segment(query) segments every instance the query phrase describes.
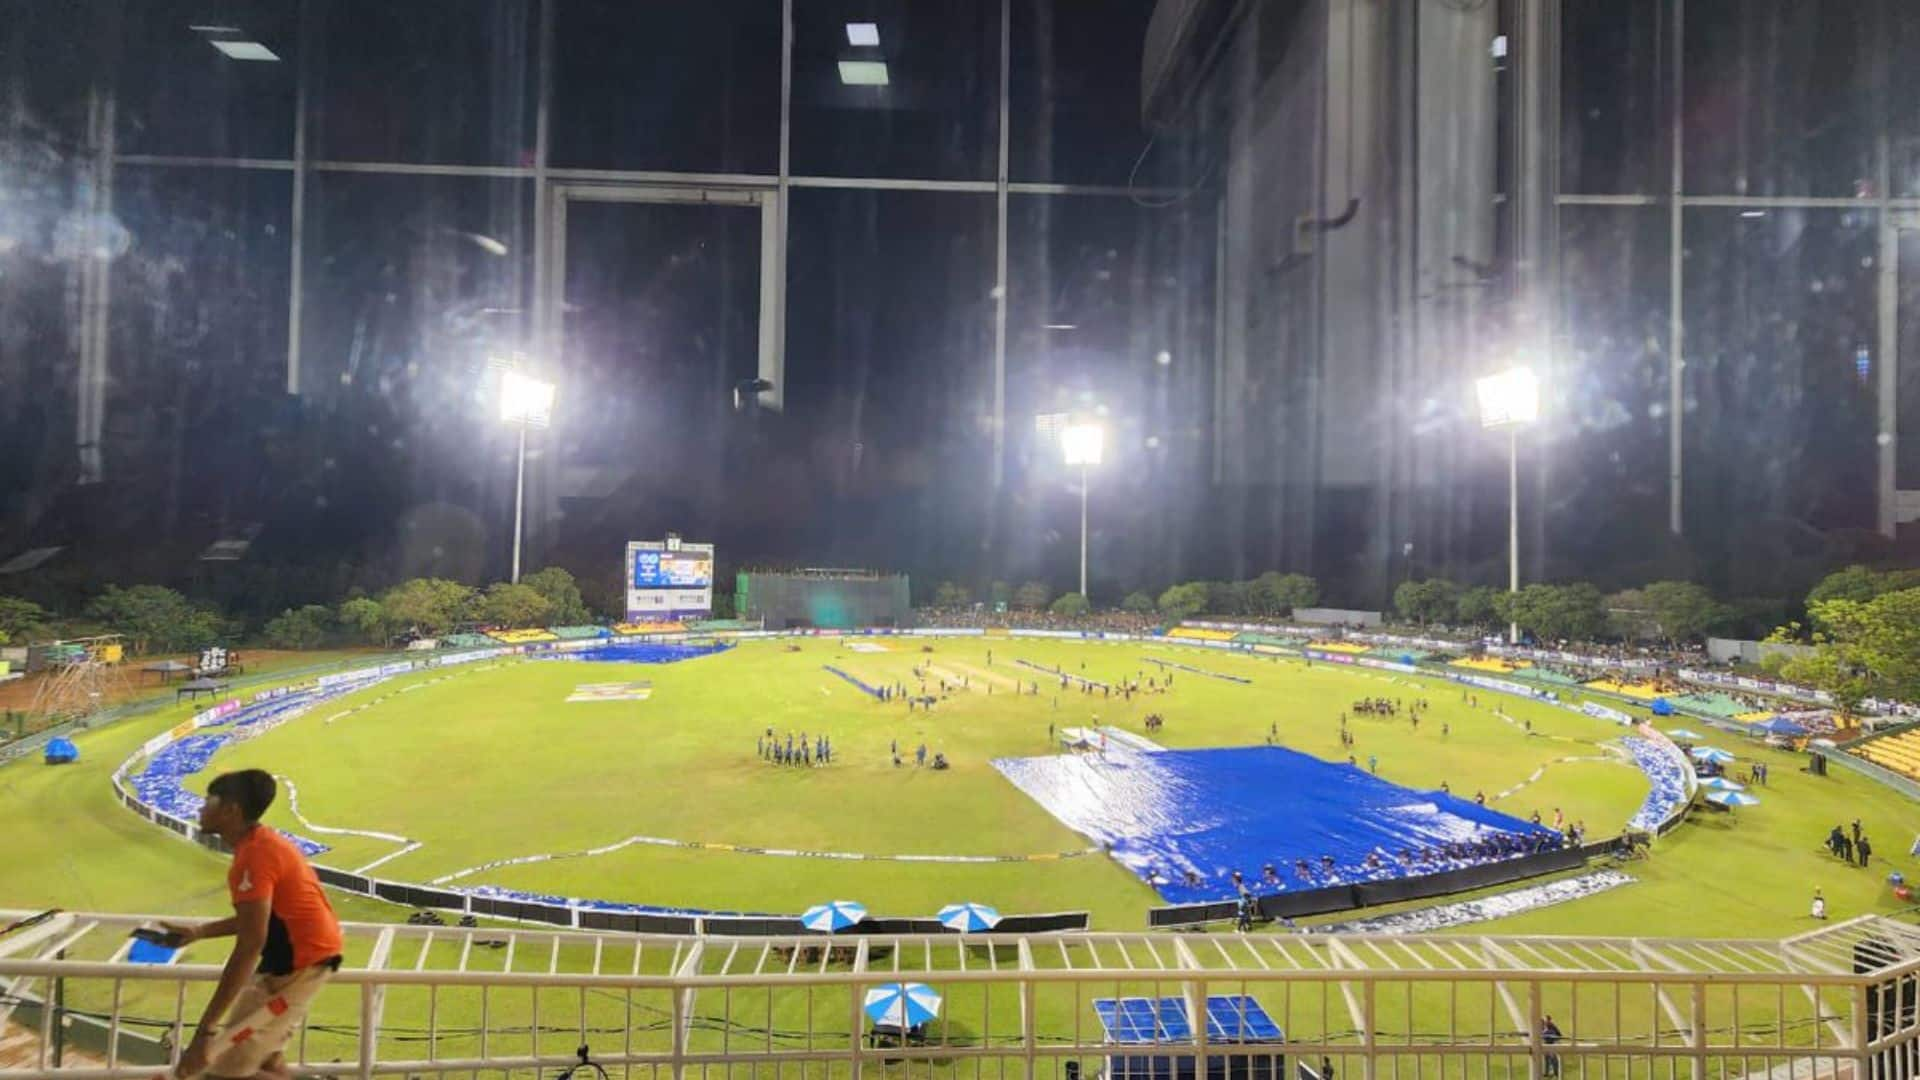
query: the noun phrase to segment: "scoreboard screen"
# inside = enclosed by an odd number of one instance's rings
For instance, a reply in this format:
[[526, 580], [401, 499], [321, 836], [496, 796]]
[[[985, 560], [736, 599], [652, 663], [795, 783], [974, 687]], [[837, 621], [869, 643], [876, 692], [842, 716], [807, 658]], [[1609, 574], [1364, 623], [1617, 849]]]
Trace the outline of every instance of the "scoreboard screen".
[[626, 588], [626, 612], [629, 621], [673, 620], [711, 616], [714, 550], [712, 544], [692, 544], [670, 539], [666, 541], [632, 541], [627, 544], [624, 572]]
[[632, 581], [632, 586], [637, 589], [682, 589], [711, 587], [712, 581], [712, 557], [710, 553], [681, 551], [641, 550], [635, 553]]

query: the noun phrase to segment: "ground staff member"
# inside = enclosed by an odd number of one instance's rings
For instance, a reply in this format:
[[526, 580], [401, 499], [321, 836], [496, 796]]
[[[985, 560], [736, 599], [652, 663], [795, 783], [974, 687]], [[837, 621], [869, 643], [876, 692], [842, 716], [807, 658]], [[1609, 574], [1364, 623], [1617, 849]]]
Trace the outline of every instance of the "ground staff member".
[[165, 924], [175, 944], [231, 935], [237, 938], [214, 993], [173, 1075], [183, 1080], [199, 1075], [270, 1080], [289, 1077], [281, 1051], [307, 1012], [313, 998], [341, 963], [342, 937], [339, 923], [310, 864], [287, 838], [259, 821], [277, 793], [274, 778], [264, 770], [250, 769], [220, 775], [211, 783], [199, 816], [200, 829], [223, 837], [234, 853], [227, 879], [235, 916], [200, 925]]

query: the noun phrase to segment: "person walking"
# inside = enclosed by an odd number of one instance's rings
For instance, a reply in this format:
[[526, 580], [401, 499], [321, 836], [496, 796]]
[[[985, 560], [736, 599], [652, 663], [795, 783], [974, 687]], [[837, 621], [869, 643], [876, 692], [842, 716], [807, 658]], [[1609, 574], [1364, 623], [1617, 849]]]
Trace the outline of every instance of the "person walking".
[[[1551, 1046], [1563, 1040], [1563, 1034], [1554, 1021], [1550, 1014], [1542, 1016], [1541, 1029], [1541, 1039], [1544, 1044]], [[1560, 1061], [1558, 1055], [1546, 1054], [1543, 1058], [1543, 1077], [1556, 1077], [1560, 1075]]]
[[198, 818], [201, 830], [220, 836], [234, 852], [226, 878], [234, 916], [200, 924], [163, 923], [167, 945], [177, 948], [196, 941], [232, 935], [236, 940], [216, 987], [172, 1076], [185, 1080], [204, 1074], [226, 1077], [287, 1077], [283, 1050], [316, 995], [339, 968], [343, 947], [342, 930], [314, 871], [290, 840], [259, 821], [277, 794], [274, 778], [262, 769], [250, 769], [222, 774], [211, 781]]
[[1858, 865], [1863, 868], [1868, 866], [1872, 850], [1870, 839], [1863, 833], [1856, 845], [1856, 850], [1858, 857]]

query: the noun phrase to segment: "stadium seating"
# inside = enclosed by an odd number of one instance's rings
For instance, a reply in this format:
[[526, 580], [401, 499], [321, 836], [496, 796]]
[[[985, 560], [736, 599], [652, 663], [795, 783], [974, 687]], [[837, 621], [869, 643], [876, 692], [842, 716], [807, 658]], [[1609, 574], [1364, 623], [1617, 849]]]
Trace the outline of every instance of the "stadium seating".
[[1640, 682], [1624, 683], [1609, 679], [1598, 679], [1583, 684], [1587, 689], [1630, 697], [1638, 700], [1651, 701], [1656, 698], [1664, 696], [1662, 691], [1655, 685], [1649, 682]]
[[1517, 670], [1513, 674], [1515, 678], [1538, 684], [1565, 687], [1573, 687], [1581, 685], [1579, 679], [1556, 670], [1545, 668], [1534, 667]]
[[1296, 648], [1306, 643], [1306, 638], [1283, 636], [1253, 632], [1242, 632], [1234, 635], [1232, 639], [1236, 644], [1255, 645], [1265, 645], [1292, 648]]
[[1232, 641], [1235, 637], [1234, 632], [1210, 629], [1181, 626], [1170, 630], [1166, 636], [1171, 639], [1182, 639], [1212, 641]]
[[466, 648], [471, 647], [490, 647], [499, 644], [496, 640], [484, 634], [467, 632], [463, 632], [450, 635], [440, 639], [442, 646]]
[[532, 628], [515, 630], [489, 631], [488, 636], [499, 642], [507, 644], [524, 644], [559, 640], [557, 635], [545, 628]]
[[1509, 674], [1529, 665], [1523, 664], [1514, 664], [1496, 657], [1469, 657], [1451, 661], [1449, 666], [1500, 674]]
[[552, 633], [562, 640], [583, 640], [603, 637], [608, 635], [608, 631], [603, 627], [592, 625], [576, 625], [574, 626], [560, 626], [551, 628]]
[[1768, 710], [1760, 710], [1756, 711], [1742, 712], [1732, 718], [1743, 724], [1750, 724], [1764, 722], [1772, 718], [1776, 714]]
[[1361, 655], [1371, 651], [1372, 647], [1364, 644], [1339, 641], [1315, 641], [1310, 643], [1308, 647], [1322, 652], [1351, 655]]
[[1861, 758], [1908, 777], [1920, 779], [1920, 726], [1893, 734], [1872, 739], [1849, 748], [1850, 752]]
[[1694, 692], [1669, 698], [1670, 703], [1677, 708], [1697, 713], [1730, 719], [1748, 711], [1747, 706], [1728, 695], [1717, 692]]
[[684, 625], [676, 622], [654, 621], [655, 622], [623, 623], [616, 624], [611, 628], [614, 634], [624, 636], [632, 635], [682, 632], [686, 629]]

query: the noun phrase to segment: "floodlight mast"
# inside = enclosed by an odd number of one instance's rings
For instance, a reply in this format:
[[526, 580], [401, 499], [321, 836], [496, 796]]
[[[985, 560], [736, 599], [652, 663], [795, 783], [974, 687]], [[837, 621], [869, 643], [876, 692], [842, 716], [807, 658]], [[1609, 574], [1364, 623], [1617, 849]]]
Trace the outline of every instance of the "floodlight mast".
[[[1483, 427], [1492, 430], [1505, 429], [1509, 435], [1509, 597], [1517, 595], [1519, 588], [1518, 431], [1538, 420], [1539, 386], [1537, 377], [1532, 369], [1523, 365], [1478, 380], [1477, 389]], [[1517, 645], [1520, 639], [1517, 618], [1510, 609], [1509, 643]]]
[[516, 370], [502, 371], [499, 398], [500, 419], [518, 427], [512, 557], [510, 582], [518, 584], [521, 574], [524, 508], [524, 482], [528, 428], [549, 426], [556, 389], [555, 384], [527, 376]]
[[1081, 513], [1079, 577], [1079, 593], [1084, 601], [1088, 596], [1087, 551], [1088, 547], [1088, 502], [1089, 468], [1101, 463], [1105, 431], [1098, 425], [1087, 421], [1069, 426], [1061, 432], [1060, 440], [1065, 464], [1071, 466], [1079, 465]]

